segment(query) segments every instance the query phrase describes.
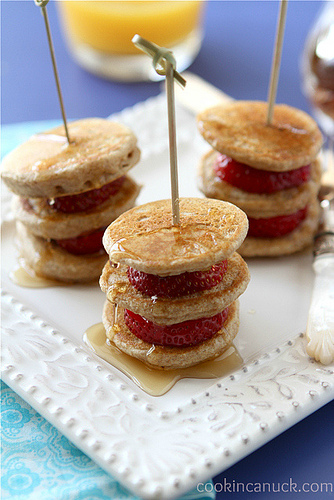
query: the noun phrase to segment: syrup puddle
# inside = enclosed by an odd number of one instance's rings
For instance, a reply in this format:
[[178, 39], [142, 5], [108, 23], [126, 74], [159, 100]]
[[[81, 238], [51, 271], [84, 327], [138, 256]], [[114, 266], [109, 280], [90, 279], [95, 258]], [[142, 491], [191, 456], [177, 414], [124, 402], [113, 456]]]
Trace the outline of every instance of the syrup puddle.
[[20, 266], [10, 272], [9, 276], [12, 281], [16, 284], [22, 287], [29, 288], [44, 288], [54, 286], [60, 286], [65, 284], [58, 281], [49, 279], [37, 276], [33, 272], [29, 272], [23, 267]]
[[174, 386], [179, 379], [188, 378], [213, 379], [222, 377], [241, 367], [243, 360], [234, 345], [230, 346], [219, 358], [201, 363], [193, 367], [174, 370], [161, 370], [149, 367], [143, 362], [124, 353], [114, 346], [107, 340], [104, 327], [101, 322], [88, 328], [83, 337], [85, 343], [100, 357], [121, 371], [126, 375], [145, 392], [152, 396], [160, 396], [164, 394]]

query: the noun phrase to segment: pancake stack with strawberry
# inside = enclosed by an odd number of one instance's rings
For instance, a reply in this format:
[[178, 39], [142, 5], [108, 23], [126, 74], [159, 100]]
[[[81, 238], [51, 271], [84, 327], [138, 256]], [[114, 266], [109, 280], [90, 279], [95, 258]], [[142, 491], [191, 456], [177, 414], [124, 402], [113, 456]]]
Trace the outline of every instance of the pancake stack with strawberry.
[[180, 202], [180, 225], [172, 225], [171, 200], [163, 200], [136, 207], [123, 214], [107, 228], [102, 241], [109, 256], [109, 262], [105, 265], [100, 281], [101, 290], [108, 296], [103, 313], [103, 321], [109, 341], [124, 352], [143, 361], [150, 366], [162, 369], [184, 368], [218, 356], [226, 350], [237, 333], [239, 326], [238, 297], [244, 292], [250, 279], [247, 265], [236, 251], [244, 239], [248, 228], [247, 216], [232, 204], [216, 200], [192, 198], [182, 198]]
[[271, 125], [266, 125], [267, 103], [254, 101], [234, 101], [229, 103], [206, 110], [197, 116], [199, 131], [213, 148], [202, 159], [199, 170], [199, 189], [208, 197], [229, 201], [245, 211], [249, 220], [249, 231], [239, 253], [244, 256], [278, 256], [292, 253], [301, 250], [311, 244], [318, 225], [319, 207], [317, 196], [320, 184], [321, 166], [317, 156], [322, 144], [322, 137], [316, 123], [308, 114], [286, 105], [275, 105]]
[[107, 259], [102, 243], [103, 232], [110, 223], [122, 213], [132, 207], [139, 192], [139, 186], [125, 173], [138, 162], [140, 155], [135, 135], [126, 127], [118, 123], [96, 118], [75, 121], [69, 124], [70, 143], [68, 143], [62, 126], [33, 136], [3, 159], [1, 177], [14, 194], [13, 210], [17, 228], [17, 240], [24, 267], [38, 276], [66, 282], [87, 282], [98, 278]]

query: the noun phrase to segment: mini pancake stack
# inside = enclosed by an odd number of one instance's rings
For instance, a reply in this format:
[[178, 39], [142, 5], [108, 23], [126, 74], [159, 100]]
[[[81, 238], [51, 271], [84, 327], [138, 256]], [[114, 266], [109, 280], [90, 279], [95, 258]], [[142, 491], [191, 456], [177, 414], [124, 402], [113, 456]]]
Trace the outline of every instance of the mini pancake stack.
[[103, 322], [108, 340], [122, 351], [158, 369], [175, 369], [188, 367], [218, 356], [223, 353], [232, 342], [239, 328], [239, 308], [237, 298], [244, 292], [250, 279], [247, 265], [236, 251], [244, 239], [248, 229], [247, 217], [241, 210], [229, 203], [215, 200], [192, 198], [180, 198], [180, 225], [172, 225], [171, 200], [161, 200], [136, 207], [123, 214], [106, 229], [103, 240], [109, 259], [100, 278], [100, 287], [107, 296], [103, 312]]
[[17, 240], [23, 267], [41, 277], [67, 282], [87, 282], [98, 279], [107, 258], [102, 243], [102, 238], [105, 228], [122, 213], [132, 207], [139, 192], [139, 186], [125, 173], [138, 162], [140, 155], [136, 139], [131, 130], [120, 124], [99, 118], [89, 118], [70, 123], [69, 128], [70, 144], [68, 144], [63, 126], [35, 135], [6, 156], [2, 163], [2, 178], [13, 194], [13, 212], [16, 220]]
[[239, 251], [241, 255], [248, 257], [259, 256], [277, 256], [294, 253], [311, 244], [318, 225], [319, 213], [319, 205], [317, 198], [320, 184], [321, 166], [317, 156], [322, 144], [322, 136], [315, 122], [308, 114], [286, 105], [275, 105], [272, 123], [267, 126], [267, 103], [256, 101], [231, 101], [229, 103], [211, 108], [199, 114], [198, 125], [200, 133], [214, 149], [203, 156], [199, 169], [198, 181], [199, 189], [208, 197], [229, 201], [245, 211], [249, 219], [249, 232]]

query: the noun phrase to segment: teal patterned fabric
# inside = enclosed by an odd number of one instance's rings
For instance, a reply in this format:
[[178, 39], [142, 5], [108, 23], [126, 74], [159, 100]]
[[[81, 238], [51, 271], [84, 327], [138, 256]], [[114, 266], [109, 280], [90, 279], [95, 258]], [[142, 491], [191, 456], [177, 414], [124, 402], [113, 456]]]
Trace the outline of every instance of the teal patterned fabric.
[[[131, 494], [76, 447], [5, 384], [1, 380], [1, 429], [2, 447], [1, 451], [2, 463], [2, 479], [1, 483], [2, 499], [21, 500], [139, 500], [139, 498]], [[211, 492], [200, 494], [195, 490], [183, 496], [182, 500], [215, 499], [212, 484], [205, 488]]]
[[[15, 500], [140, 500], [125, 489], [115, 480], [79, 450], [59, 432], [5, 384], [1, 380], [1, 424], [2, 444], [1, 455], [2, 464], [1, 498]], [[4, 126], [1, 131], [2, 135], [1, 153], [2, 157], [33, 134], [56, 126], [59, 122], [33, 122]], [[194, 500], [215, 499], [215, 494], [211, 483], [207, 488], [210, 492], [199, 494], [196, 490], [182, 497], [182, 500]]]

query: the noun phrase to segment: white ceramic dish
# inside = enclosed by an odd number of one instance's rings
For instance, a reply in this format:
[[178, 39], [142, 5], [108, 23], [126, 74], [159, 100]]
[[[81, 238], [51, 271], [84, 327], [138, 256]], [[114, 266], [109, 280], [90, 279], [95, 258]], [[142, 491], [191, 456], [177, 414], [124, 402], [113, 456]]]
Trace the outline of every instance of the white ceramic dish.
[[[2, 224], [3, 313], [2, 356], [3, 379], [9, 385], [85, 453], [137, 495], [144, 498], [172, 499], [227, 468], [326, 403], [334, 397], [333, 366], [323, 366], [309, 359], [305, 351], [305, 339], [300, 335], [305, 329], [313, 282], [311, 251], [285, 258], [249, 260], [251, 283], [241, 299], [241, 326], [235, 344], [245, 363], [232, 374], [219, 380], [182, 379], [162, 397], [150, 397], [118, 370], [96, 356], [83, 342], [82, 335], [88, 327], [101, 321], [101, 312], [105, 297], [98, 287], [78, 286], [35, 289], [18, 287], [9, 279], [9, 272], [15, 267], [16, 259], [13, 241], [14, 229], [5, 192], [3, 199]], [[170, 197], [166, 106], [164, 96], [158, 96], [112, 117], [131, 126], [137, 134], [142, 152], [142, 161], [133, 171], [133, 176], [144, 185], [138, 203]], [[180, 196], [201, 196], [196, 187], [195, 174], [200, 155], [208, 148], [197, 133], [194, 117], [182, 109], [177, 109]]]

